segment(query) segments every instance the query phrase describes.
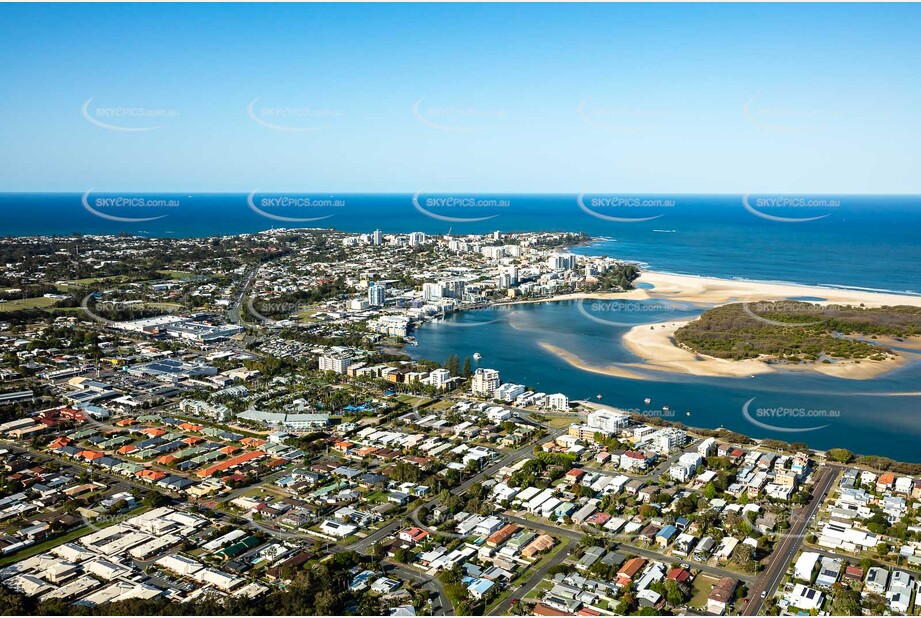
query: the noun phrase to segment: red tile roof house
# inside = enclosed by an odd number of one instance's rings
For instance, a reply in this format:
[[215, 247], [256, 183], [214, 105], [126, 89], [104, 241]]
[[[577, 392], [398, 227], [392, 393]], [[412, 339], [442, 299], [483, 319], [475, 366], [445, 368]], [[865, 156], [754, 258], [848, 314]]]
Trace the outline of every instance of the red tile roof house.
[[713, 588], [708, 597], [707, 609], [711, 614], [721, 615], [725, 612], [732, 600], [738, 581], [730, 577], [724, 577]]
[[603, 512], [597, 512], [585, 520], [585, 524], [602, 526], [606, 523], [611, 519], [611, 515]]
[[154, 470], [140, 470], [135, 474], [140, 478], [146, 480], [150, 482], [156, 482], [166, 477], [166, 474], [160, 471]]
[[670, 579], [675, 581], [680, 584], [686, 584], [690, 582], [691, 578], [691, 573], [687, 570], [683, 568], [674, 568], [667, 574], [666, 579]]
[[569, 483], [573, 483], [577, 482], [581, 477], [585, 475], [585, 471], [577, 468], [569, 470], [566, 474], [566, 478]]
[[509, 539], [514, 534], [522, 528], [516, 524], [508, 524], [487, 538], [486, 545], [493, 548], [497, 547]]
[[201, 478], [206, 478], [211, 476], [217, 472], [222, 472], [231, 469], [248, 462], [265, 456], [265, 452], [258, 450], [247, 452], [224, 461], [216, 463], [200, 469], [195, 474]]
[[647, 560], [637, 557], [631, 559], [624, 563], [617, 573], [618, 577], [630, 580], [645, 566]]
[[863, 581], [864, 575], [864, 570], [856, 566], [848, 565], [845, 570], [844, 577], [846, 579], [850, 579], [856, 581]]
[[400, 531], [399, 536], [400, 539], [411, 543], [415, 545], [423, 541], [430, 534], [426, 531], [417, 527], [411, 527]]

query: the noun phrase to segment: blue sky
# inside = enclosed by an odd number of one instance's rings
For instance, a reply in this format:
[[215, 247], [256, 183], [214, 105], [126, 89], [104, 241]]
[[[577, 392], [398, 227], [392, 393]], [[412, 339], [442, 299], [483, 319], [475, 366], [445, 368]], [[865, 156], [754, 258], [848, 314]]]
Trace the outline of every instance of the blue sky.
[[247, 191], [390, 192], [439, 191], [709, 193], [782, 192], [819, 193], [921, 193], [917, 164], [921, 132], [921, 8], [917, 5], [662, 4], [646, 5], [315, 5], [6, 5], [0, 6], [0, 52], [4, 89], [0, 104], [0, 191]]

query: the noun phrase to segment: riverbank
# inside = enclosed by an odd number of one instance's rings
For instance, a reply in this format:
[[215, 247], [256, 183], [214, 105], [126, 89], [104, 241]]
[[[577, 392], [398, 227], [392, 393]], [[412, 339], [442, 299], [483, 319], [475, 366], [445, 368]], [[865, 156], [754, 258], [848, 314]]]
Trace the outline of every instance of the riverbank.
[[819, 373], [838, 378], [862, 380], [873, 378], [905, 365], [909, 360], [904, 356], [890, 356], [885, 360], [845, 360], [828, 363], [803, 363], [797, 364], [773, 363], [756, 359], [734, 360], [716, 358], [694, 353], [677, 345], [674, 339], [674, 332], [690, 320], [641, 325], [630, 329], [622, 338], [623, 344], [629, 351], [644, 360], [639, 366], [652, 370], [703, 376], [743, 378], [781, 371], [802, 371]]
[[[720, 359], [694, 353], [677, 345], [674, 338], [675, 331], [691, 320], [636, 325], [623, 335], [622, 342], [628, 350], [643, 360], [640, 366], [652, 370], [704, 376], [741, 378], [780, 371], [809, 371], [839, 378], [860, 380], [873, 378], [918, 359], [915, 354], [905, 351], [891, 355], [884, 360], [846, 360], [831, 362], [788, 364], [755, 359], [739, 360]], [[780, 283], [729, 280], [664, 273], [648, 272], [641, 275], [637, 282], [649, 285], [646, 298], [679, 301], [716, 306], [733, 302], [806, 299], [817, 304], [844, 304], [874, 307], [897, 305], [921, 306], [921, 297], [878, 292]], [[892, 341], [888, 339], [878, 343], [908, 350], [921, 350], [921, 340]]]

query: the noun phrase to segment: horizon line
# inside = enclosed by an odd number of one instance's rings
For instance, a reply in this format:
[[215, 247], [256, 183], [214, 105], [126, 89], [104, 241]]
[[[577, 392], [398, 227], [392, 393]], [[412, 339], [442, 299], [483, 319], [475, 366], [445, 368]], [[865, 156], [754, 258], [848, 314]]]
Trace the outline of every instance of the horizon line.
[[[824, 192], [770, 191], [727, 192], [656, 192], [613, 190], [534, 192], [510, 191], [455, 190], [421, 191], [343, 191], [309, 190], [280, 190], [258, 191], [259, 194], [275, 194], [284, 193], [375, 196], [411, 196], [417, 194], [449, 194], [531, 196], [577, 196], [581, 194], [591, 195], [604, 194], [667, 196], [716, 197], [733, 197], [749, 195], [839, 196], [856, 197], [921, 197], [921, 193], [846, 193]], [[168, 190], [131, 190], [123, 191], [113, 190], [96, 190], [95, 193], [114, 193], [143, 194], [156, 193], [164, 195], [247, 195], [252, 191], [190, 191]], [[87, 189], [58, 191], [0, 191], [0, 195], [83, 195]]]

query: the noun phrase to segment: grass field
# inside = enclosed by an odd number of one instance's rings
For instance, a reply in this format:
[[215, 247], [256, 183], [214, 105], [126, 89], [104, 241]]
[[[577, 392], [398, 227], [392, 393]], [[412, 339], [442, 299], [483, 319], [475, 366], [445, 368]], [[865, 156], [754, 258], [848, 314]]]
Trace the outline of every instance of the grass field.
[[52, 306], [57, 300], [43, 297], [32, 298], [12, 300], [0, 303], [0, 313], [4, 313], [30, 309], [43, 309]]
[[163, 276], [168, 279], [187, 279], [197, 276], [193, 273], [183, 271], [167, 270], [158, 270], [157, 272]]
[[703, 574], [699, 574], [694, 580], [692, 588], [692, 596], [688, 604], [691, 607], [701, 607], [706, 606], [708, 597], [713, 587], [717, 584], [719, 580], [713, 577]]

